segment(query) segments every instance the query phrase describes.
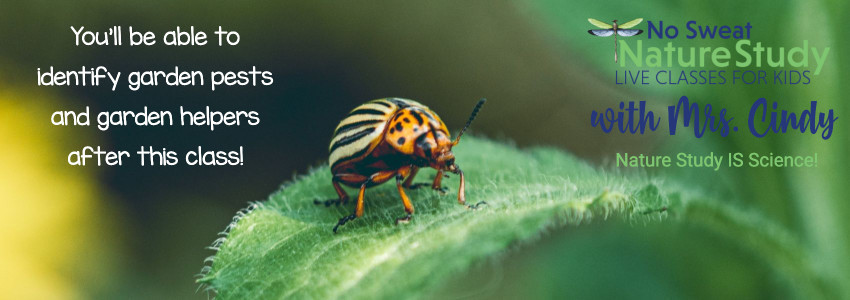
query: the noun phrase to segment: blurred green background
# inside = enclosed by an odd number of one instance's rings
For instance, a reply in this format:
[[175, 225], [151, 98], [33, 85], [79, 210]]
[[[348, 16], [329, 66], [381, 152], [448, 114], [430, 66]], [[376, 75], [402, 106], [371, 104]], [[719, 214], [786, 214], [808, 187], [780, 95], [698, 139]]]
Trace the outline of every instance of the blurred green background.
[[[438, 112], [451, 129], [460, 127], [474, 101], [484, 96], [491, 100], [473, 127], [476, 134], [514, 142], [520, 146], [555, 145], [602, 166], [611, 166], [615, 152], [677, 153], [681, 151], [819, 154], [819, 167], [806, 169], [747, 168], [714, 170], [678, 169], [646, 172], [679, 178], [699, 189], [762, 213], [801, 238], [824, 276], [846, 284], [850, 278], [850, 223], [844, 215], [850, 211], [846, 190], [850, 142], [842, 120], [848, 105], [842, 98], [842, 82], [847, 80], [847, 1], [641, 1], [575, 1], [479, 1], [221, 2], [1, 1], [0, 8], [0, 169], [4, 227], [0, 231], [0, 299], [111, 298], [170, 299], [206, 298], [193, 281], [205, 258], [213, 253], [206, 247], [247, 201], [262, 200], [283, 182], [327, 160], [327, 144], [334, 127], [345, 113], [363, 101], [390, 96], [418, 99]], [[705, 229], [661, 223], [645, 224], [601, 223], [546, 233], [535, 243], [518, 247], [463, 274], [436, 294], [515, 298], [607, 297], [652, 298], [784, 298], [793, 283], [781, 282], [757, 256]], [[669, 86], [627, 87], [614, 85], [611, 41], [589, 37], [587, 17], [603, 20], [643, 18], [682, 26], [689, 20], [718, 25], [753, 25], [752, 40], [792, 48], [806, 38], [812, 46], [832, 48], [824, 71], [807, 86]], [[659, 113], [684, 94], [692, 100], [728, 108], [742, 127], [752, 101], [760, 97], [778, 101], [782, 107], [799, 112], [813, 99], [823, 108], [834, 108], [839, 117], [832, 139], [792, 133], [758, 139], [746, 134], [696, 139], [685, 133], [671, 138], [661, 131], [643, 136], [605, 134], [589, 125], [589, 113], [621, 102], [645, 100]], [[106, 65], [112, 71], [187, 69], [239, 71], [255, 66], [274, 73], [274, 86], [230, 87], [211, 92], [208, 87], [146, 87], [137, 92], [104, 88], [36, 87], [35, 68], [78, 69]], [[202, 109], [208, 105], [217, 110], [256, 110], [263, 121], [257, 127], [219, 127], [213, 132], [201, 127], [116, 127], [102, 133], [95, 128], [51, 126], [48, 117], [55, 110], [140, 110]], [[200, 146], [225, 150], [245, 146], [244, 167], [68, 167], [66, 154], [88, 145], [135, 151], [141, 146], [165, 147], [182, 153]], [[212, 32], [220, 25], [241, 34], [241, 43], [234, 47], [128, 47], [75, 47], [70, 25], [104, 31], [114, 24], [162, 33], [178, 26]], [[734, 47], [735, 40], [690, 41], [679, 38], [675, 44]], [[643, 40], [646, 45], [659, 46], [667, 41]], [[836, 287], [847, 297], [847, 284]]]

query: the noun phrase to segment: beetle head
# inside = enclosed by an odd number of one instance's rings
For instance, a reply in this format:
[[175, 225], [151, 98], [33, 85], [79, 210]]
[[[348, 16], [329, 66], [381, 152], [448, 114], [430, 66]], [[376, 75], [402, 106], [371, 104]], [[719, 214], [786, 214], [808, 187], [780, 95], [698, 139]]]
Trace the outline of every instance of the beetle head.
[[461, 171], [455, 163], [455, 157], [451, 150], [456, 145], [459, 143], [461, 137], [471, 124], [476, 117], [481, 108], [486, 101], [483, 97], [476, 105], [464, 127], [463, 127], [454, 141], [444, 143], [439, 141], [436, 151], [433, 151], [432, 166], [433, 168], [453, 173], [457, 173]]
[[450, 142], [443, 147], [438, 147], [438, 151], [434, 151], [431, 163], [432, 168], [449, 172], [455, 173], [457, 168], [455, 164], [455, 156], [451, 150], [452, 143]]
[[452, 151], [452, 148], [459, 143], [460, 138], [473, 121], [486, 99], [481, 99], [477, 104], [471, 114], [469, 119], [454, 141], [450, 140], [448, 136], [441, 131], [431, 131], [427, 134], [421, 135], [415, 144], [414, 155], [420, 158], [422, 162], [426, 162], [429, 167], [447, 172], [458, 173], [459, 169], [455, 163], [455, 156]]

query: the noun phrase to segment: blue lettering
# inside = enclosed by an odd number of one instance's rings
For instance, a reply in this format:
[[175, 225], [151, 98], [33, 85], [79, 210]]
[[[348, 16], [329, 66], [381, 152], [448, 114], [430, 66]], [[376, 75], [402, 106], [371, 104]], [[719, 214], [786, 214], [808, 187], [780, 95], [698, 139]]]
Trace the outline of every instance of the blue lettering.
[[696, 24], [696, 21], [692, 21], [694, 20], [687, 22], [686, 27], [686, 28], [692, 33], [686, 36], [687, 39], [691, 39], [695, 38], [697, 34], [695, 30], [691, 27], [692, 24]]

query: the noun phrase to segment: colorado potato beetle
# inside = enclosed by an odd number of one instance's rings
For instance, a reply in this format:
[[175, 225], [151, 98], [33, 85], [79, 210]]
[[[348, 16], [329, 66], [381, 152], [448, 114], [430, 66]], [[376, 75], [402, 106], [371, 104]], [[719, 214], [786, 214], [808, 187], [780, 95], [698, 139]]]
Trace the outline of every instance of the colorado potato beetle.
[[334, 233], [345, 223], [363, 215], [364, 195], [366, 189], [386, 182], [394, 177], [407, 216], [396, 219], [396, 224], [409, 221], [415, 209], [403, 188], [419, 188], [422, 184], [412, 184], [414, 178], [420, 168], [430, 167], [438, 171], [431, 185], [433, 190], [444, 191], [440, 180], [449, 173], [457, 174], [460, 178], [458, 193], [458, 202], [468, 208], [474, 209], [485, 202], [480, 202], [474, 205], [466, 205], [465, 196], [465, 181], [463, 173], [456, 163], [452, 148], [459, 143], [460, 138], [473, 121], [486, 99], [481, 99], [474, 108], [466, 124], [452, 142], [446, 126], [437, 114], [427, 107], [413, 100], [397, 98], [384, 98], [371, 101], [356, 107], [337, 125], [329, 147], [329, 163], [332, 174], [332, 183], [338, 195], [338, 199], [314, 202], [325, 206], [345, 204], [349, 197], [340, 184], [359, 189], [354, 212], [348, 216], [341, 218], [333, 228]]

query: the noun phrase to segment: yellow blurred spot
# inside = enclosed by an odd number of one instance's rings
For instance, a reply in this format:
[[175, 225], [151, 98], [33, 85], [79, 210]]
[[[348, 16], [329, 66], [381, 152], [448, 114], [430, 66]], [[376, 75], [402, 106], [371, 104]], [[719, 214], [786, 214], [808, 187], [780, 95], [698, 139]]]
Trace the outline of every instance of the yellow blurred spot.
[[104, 275], [114, 261], [109, 250], [115, 241], [106, 224], [111, 219], [102, 206], [101, 194], [96, 184], [93, 169], [68, 166], [64, 159], [69, 147], [76, 147], [75, 138], [70, 135], [67, 127], [51, 126], [50, 113], [62, 106], [41, 94], [23, 93], [5, 88], [0, 90], [0, 157], [0, 221], [0, 283], [0, 299], [70, 299], [90, 296], [91, 291], [101, 289], [108, 276]]

